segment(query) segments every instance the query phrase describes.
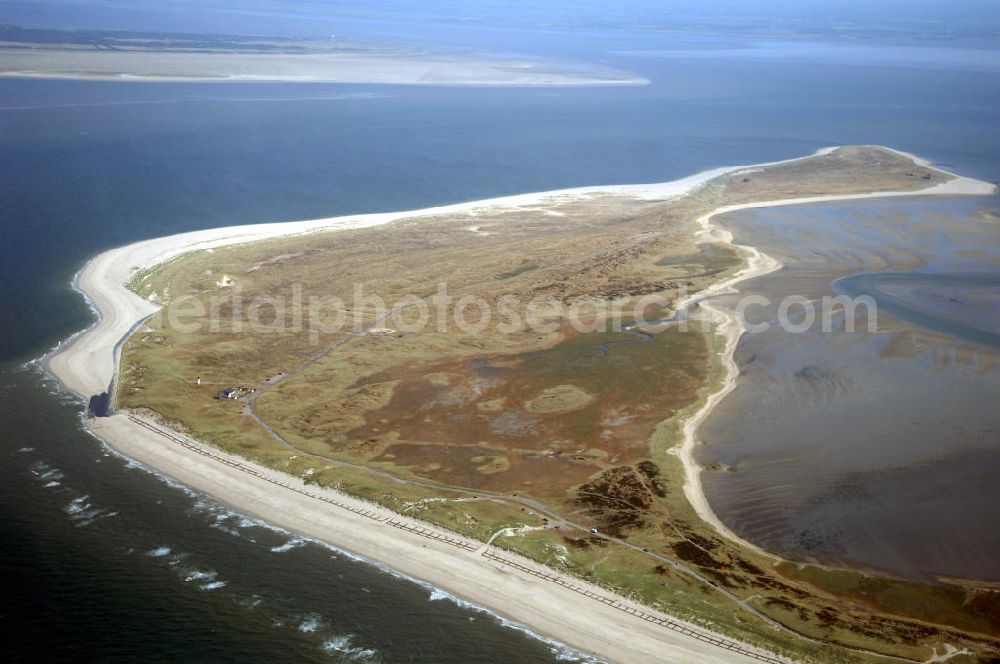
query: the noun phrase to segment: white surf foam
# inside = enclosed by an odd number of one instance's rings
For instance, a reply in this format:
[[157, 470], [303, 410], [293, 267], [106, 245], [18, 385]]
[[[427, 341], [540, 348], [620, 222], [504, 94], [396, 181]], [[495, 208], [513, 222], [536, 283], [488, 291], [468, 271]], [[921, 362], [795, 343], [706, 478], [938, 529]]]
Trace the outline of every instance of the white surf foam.
[[284, 553], [291, 550], [305, 546], [306, 542], [304, 539], [295, 537], [295, 538], [290, 539], [283, 544], [277, 546], [271, 547], [270, 551], [273, 553]]
[[193, 570], [188, 572], [185, 578], [185, 582], [201, 581], [205, 581], [207, 582], [214, 581], [218, 575], [214, 570]]
[[89, 495], [83, 495], [75, 498], [65, 505], [63, 510], [69, 517], [76, 527], [85, 527], [99, 520], [116, 516], [119, 512], [103, 509], [95, 506], [89, 502]]
[[95, 522], [103, 519], [117, 516], [119, 512], [115, 511], [94, 510], [92, 515], [88, 514], [84, 519], [75, 524], [78, 527], [85, 527]]
[[342, 661], [355, 662], [369, 662], [376, 661], [377, 651], [371, 648], [357, 647], [352, 647], [354, 635], [338, 636], [330, 637], [324, 641], [321, 647], [324, 652], [331, 655], [336, 654], [342, 658]]
[[315, 632], [323, 626], [322, 618], [319, 614], [311, 613], [302, 617], [298, 626], [298, 630], [303, 633], [311, 633]]
[[73, 499], [63, 508], [63, 511], [70, 516], [76, 515], [84, 511], [90, 505], [86, 502], [89, 497], [87, 494]]
[[42, 460], [33, 464], [29, 468], [31, 473], [39, 482], [54, 482], [58, 485], [60, 480], [65, 478], [64, 473], [59, 469], [51, 466]]
[[212, 591], [223, 588], [227, 585], [227, 581], [213, 581], [200, 586], [200, 590], [205, 591]]

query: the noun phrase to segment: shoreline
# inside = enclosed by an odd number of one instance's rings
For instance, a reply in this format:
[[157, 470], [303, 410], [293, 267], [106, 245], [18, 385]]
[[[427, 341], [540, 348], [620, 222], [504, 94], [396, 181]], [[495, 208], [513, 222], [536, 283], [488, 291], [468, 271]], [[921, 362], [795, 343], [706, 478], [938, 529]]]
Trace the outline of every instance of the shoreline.
[[[286, 484], [302, 479], [255, 466], [244, 459], [226, 459], [221, 452], [193, 441], [183, 445], [175, 432], [156, 431], [136, 418], [122, 414], [86, 421], [83, 426], [116, 451], [170, 477], [218, 499], [236, 509], [383, 564], [406, 576], [420, 579], [542, 635], [585, 652], [613, 660], [642, 661], [663, 657], [668, 650], [673, 661], [734, 661], [738, 652], [743, 660], [781, 661], [754, 648], [691, 626], [574, 579], [572, 583], [611, 600], [581, 600], [579, 591], [532, 577], [560, 574], [531, 562], [526, 571], [449, 544], [378, 522], [348, 509], [321, 509], [300, 491], [278, 488], [263, 476], [280, 475]], [[322, 231], [372, 227], [399, 219], [537, 204], [552, 198], [618, 194], [653, 200], [687, 194], [715, 177], [745, 169], [797, 161], [832, 151], [829, 147], [810, 156], [762, 164], [717, 168], [667, 183], [576, 188], [503, 197], [409, 211], [345, 216], [314, 220], [216, 228], [156, 238], [105, 251], [89, 260], [72, 282], [98, 316], [94, 324], [61, 343], [43, 358], [40, 365], [67, 389], [85, 399], [108, 390], [117, 373], [117, 350], [134, 326], [160, 309], [125, 287], [135, 270], [169, 261], [188, 252]], [[757, 551], [762, 550], [738, 538], [716, 517], [701, 489], [700, 471], [693, 459], [697, 428], [735, 386], [738, 373], [733, 354], [743, 330], [736, 318], [706, 304], [703, 309], [719, 323], [718, 332], [726, 339], [722, 357], [726, 368], [722, 388], [709, 394], [701, 408], [684, 422], [684, 440], [677, 452], [685, 468], [685, 496], [700, 517], [721, 534]], [[778, 200], [717, 208], [699, 218], [699, 238], [732, 243], [732, 235], [711, 225], [712, 217], [739, 209], [839, 200], [920, 195], [984, 195], [994, 190], [992, 185], [954, 175], [954, 180], [924, 190]], [[746, 267], [729, 279], [679, 303], [678, 308], [730, 290], [740, 282], [780, 268], [780, 264], [751, 247], [737, 246], [749, 255]], [[394, 519], [458, 540], [473, 541], [392, 512]], [[702, 636], [698, 638], [637, 615], [655, 615]], [[345, 506], [361, 502], [343, 494], [311, 487], [310, 492], [328, 492]], [[723, 640], [727, 645], [705, 643], [705, 637]], [[490, 551], [488, 546], [476, 541], [477, 550]], [[513, 560], [516, 555], [503, 551], [502, 557]], [[204, 458], [214, 456], [219, 463], [206, 463]]]
[[721, 535], [737, 544], [774, 560], [785, 559], [754, 544], [736, 534], [720, 520], [709, 503], [701, 483], [701, 468], [693, 456], [700, 441], [697, 436], [697, 430], [713, 411], [737, 386], [739, 367], [734, 359], [737, 346], [746, 328], [736, 314], [711, 305], [710, 298], [717, 295], [739, 293], [738, 284], [782, 269], [783, 264], [752, 246], [736, 244], [732, 233], [712, 224], [712, 220], [717, 216], [742, 210], [800, 205], [813, 203], [921, 196], [944, 196], [991, 195], [996, 192], [996, 185], [955, 174], [933, 166], [930, 161], [902, 151], [886, 148], [912, 160], [917, 164], [954, 178], [948, 181], [925, 189], [845, 195], [816, 196], [723, 206], [701, 216], [694, 222], [702, 228], [696, 234], [703, 241], [714, 241], [729, 244], [747, 255], [747, 266], [733, 276], [685, 299], [677, 305], [677, 311], [698, 303], [703, 317], [716, 324], [716, 333], [725, 338], [721, 355], [725, 370], [722, 386], [708, 396], [700, 408], [685, 420], [682, 428], [683, 438], [681, 444], [673, 449], [680, 459], [685, 471], [684, 494], [697, 515]]
[[30, 48], [0, 48], [0, 77], [15, 78], [150, 82], [263, 82], [484, 87], [612, 87], [649, 85], [650, 80], [636, 73], [601, 63], [524, 56], [513, 59], [501, 55], [473, 54], [470, 59], [443, 52], [365, 52], [327, 51], [283, 52], [261, 51], [239, 53], [219, 52], [197, 53], [159, 49], [120, 51], [41, 47], [25, 42]]
[[0, 71], [0, 77], [14, 79], [96, 81], [109, 82], [192, 83], [316, 83], [344, 85], [371, 85], [437, 87], [538, 88], [642, 87], [650, 84], [650, 80], [642, 77], [615, 79], [584, 78], [574, 79], [550, 75], [531, 78], [506, 80], [485, 78], [449, 81], [441, 80], [393, 79], [333, 77], [329, 78], [287, 75], [243, 75], [237, 74], [214, 76], [185, 76], [147, 75], [120, 73], [98, 74], [66, 73], [25, 70]]
[[[88, 422], [87, 431], [124, 456], [166, 478], [206, 494], [231, 509], [320, 542], [388, 570], [397, 575], [445, 592], [457, 601], [467, 603], [538, 637], [608, 661], [655, 661], [667, 651], [676, 662], [763, 662], [779, 664], [785, 660], [628, 600], [602, 588], [508, 552], [337, 491], [306, 484], [301, 478], [263, 467], [181, 435], [139, 417], [121, 414]], [[617, 641], [623, 633], [630, 635], [627, 642]]]

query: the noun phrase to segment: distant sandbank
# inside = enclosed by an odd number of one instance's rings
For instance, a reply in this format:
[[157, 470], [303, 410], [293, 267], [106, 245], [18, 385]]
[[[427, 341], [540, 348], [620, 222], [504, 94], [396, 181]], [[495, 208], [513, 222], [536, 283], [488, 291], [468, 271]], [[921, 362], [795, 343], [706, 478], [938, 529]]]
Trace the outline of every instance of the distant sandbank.
[[604, 65], [523, 58], [504, 58], [473, 54], [465, 56], [417, 52], [380, 53], [354, 52], [261, 53], [186, 52], [151, 50], [111, 51], [107, 50], [0, 48], [0, 76], [38, 78], [93, 79], [130, 81], [300, 82], [447, 86], [630, 86], [648, 84], [648, 79]]

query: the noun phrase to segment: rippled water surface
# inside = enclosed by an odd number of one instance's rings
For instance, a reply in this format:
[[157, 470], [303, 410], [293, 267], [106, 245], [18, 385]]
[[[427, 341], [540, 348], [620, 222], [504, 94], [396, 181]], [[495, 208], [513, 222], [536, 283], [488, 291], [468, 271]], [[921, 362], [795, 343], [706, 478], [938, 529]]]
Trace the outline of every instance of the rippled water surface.
[[[770, 297], [776, 305], [747, 308], [748, 323], [773, 323], [768, 330], [743, 337], [736, 355], [741, 371], [737, 388], [702, 428], [701, 462], [716, 467], [703, 475], [708, 497], [720, 516], [741, 535], [768, 548], [798, 558], [873, 567], [911, 576], [940, 575], [994, 579], [1000, 576], [1000, 504], [995, 487], [1000, 465], [1000, 329], [997, 325], [1000, 300], [1000, 227], [995, 198], [936, 200], [879, 200], [746, 211], [729, 215], [723, 223], [735, 233], [737, 242], [750, 243], [785, 263], [784, 269], [743, 284], [742, 292]], [[842, 308], [832, 319], [829, 333], [818, 322], [807, 332], [793, 335], [776, 325], [780, 298], [793, 294], [814, 300], [840, 293], [872, 296], [877, 306], [876, 332], [870, 332], [865, 308], [859, 308], [854, 333], [847, 332]], [[797, 307], [789, 314], [792, 324], [802, 323], [804, 309]]]

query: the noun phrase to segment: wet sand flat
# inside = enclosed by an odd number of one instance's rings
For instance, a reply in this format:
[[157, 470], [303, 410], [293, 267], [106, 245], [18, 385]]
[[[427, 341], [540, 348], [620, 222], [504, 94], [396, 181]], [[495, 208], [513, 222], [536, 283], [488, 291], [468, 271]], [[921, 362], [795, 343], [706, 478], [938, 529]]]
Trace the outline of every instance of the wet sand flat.
[[[795, 294], [814, 300], [844, 292], [832, 283], [851, 274], [864, 273], [880, 287], [864, 289], [880, 304], [876, 332], [869, 333], [864, 315], [857, 320], [855, 333], [843, 333], [843, 316], [833, 318], [833, 333], [824, 333], [818, 323], [806, 333], [791, 334], [777, 327], [743, 337], [736, 356], [741, 372], [737, 388], [702, 426], [699, 461], [711, 470], [702, 476], [708, 499], [723, 521], [738, 534], [763, 547], [795, 559], [874, 568], [910, 577], [947, 576], [987, 579], [1000, 578], [1000, 536], [994, 526], [1000, 517], [994, 479], [1000, 467], [1000, 357], [989, 325], [996, 308], [997, 260], [1000, 248], [995, 199], [839, 202], [835, 203], [739, 212], [721, 222], [735, 238], [783, 261], [785, 269], [743, 284], [740, 291], [773, 299]], [[778, 304], [747, 309], [748, 324], [776, 320]], [[980, 336], [961, 333], [976, 329]], [[857, 286], [849, 294], [863, 294]]]

